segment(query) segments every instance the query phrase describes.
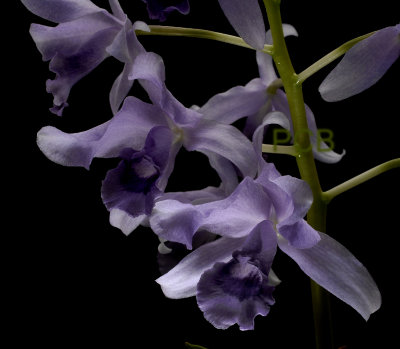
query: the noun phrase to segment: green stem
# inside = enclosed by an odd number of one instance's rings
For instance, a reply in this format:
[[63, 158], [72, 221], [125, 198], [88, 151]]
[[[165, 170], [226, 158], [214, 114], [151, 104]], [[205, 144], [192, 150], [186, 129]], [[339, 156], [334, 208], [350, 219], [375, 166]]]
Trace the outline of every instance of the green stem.
[[283, 146], [267, 144], [262, 144], [262, 151], [263, 153], [280, 154], [290, 155], [294, 156], [298, 156], [298, 153], [295, 147], [293, 146]]
[[323, 193], [323, 197], [326, 202], [330, 202], [333, 198], [346, 191], [373, 178], [389, 170], [396, 168], [400, 168], [400, 157], [386, 162], [379, 165], [347, 181], [346, 181], [339, 185]]
[[302, 72], [298, 76], [300, 84], [301, 83], [324, 67], [332, 62], [344, 54], [352, 47], [357, 43], [367, 38], [376, 32], [372, 32], [353, 39], [340, 46], [317, 61]]
[[[230, 44], [247, 48], [254, 50], [251, 46], [244, 42], [244, 40], [239, 37], [212, 31], [200, 29], [176, 27], [169, 26], [149, 25], [150, 32], [138, 30], [136, 30], [136, 35], [141, 35], [172, 36], [187, 37], [207, 39], [213, 40]], [[268, 54], [271, 54], [272, 45], [265, 45], [263, 51]]]
[[185, 346], [190, 349], [207, 349], [204, 347], [199, 345], [195, 345], [188, 342], [185, 342]]
[[[326, 228], [326, 217], [327, 205], [324, 201], [314, 158], [311, 150], [310, 143], [309, 134], [303, 131], [308, 129], [305, 106], [302, 90], [302, 84], [294, 70], [286, 45], [283, 32], [280, 10], [280, 0], [264, 0], [265, 6], [273, 40], [273, 50], [272, 55], [281, 78], [283, 82], [284, 88], [287, 96], [293, 123], [294, 133], [296, 134], [297, 146], [301, 149], [309, 149], [309, 151], [301, 153], [297, 157], [297, 164], [300, 172], [301, 178], [309, 184], [313, 194], [313, 203], [308, 213], [307, 218], [308, 223], [318, 231], [325, 232]], [[312, 282], [312, 291], [316, 344], [316, 349], [326, 349], [333, 348], [332, 323], [329, 302], [329, 295], [318, 285]]]

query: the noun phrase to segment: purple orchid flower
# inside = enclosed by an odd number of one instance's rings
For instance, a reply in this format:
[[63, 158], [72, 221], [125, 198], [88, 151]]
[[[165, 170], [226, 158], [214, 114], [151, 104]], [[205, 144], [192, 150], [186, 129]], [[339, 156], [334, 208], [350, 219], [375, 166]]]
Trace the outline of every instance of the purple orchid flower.
[[[145, 103], [134, 97], [127, 97], [120, 111], [110, 120], [100, 125], [86, 131], [68, 134], [63, 132], [52, 126], [47, 126], [38, 131], [37, 142], [42, 152], [53, 162], [66, 166], [79, 166], [89, 169], [91, 163], [94, 158], [115, 158], [122, 157], [123, 160], [117, 168], [109, 172], [103, 183], [102, 194], [103, 200], [106, 206], [110, 211], [110, 223], [127, 235], [133, 231], [140, 224], [145, 223], [146, 213], [150, 212], [150, 207], [157, 192], [165, 189], [169, 176], [173, 169], [176, 155], [182, 144], [176, 141], [175, 135], [169, 128], [162, 111], [156, 106]], [[158, 173], [155, 177], [149, 175], [150, 172]], [[126, 179], [121, 178], [123, 172], [127, 175]], [[127, 182], [124, 188], [123, 182]], [[133, 176], [136, 172], [138, 177]]]
[[[303, 219], [312, 202], [312, 194], [307, 184], [301, 180], [290, 176], [281, 176], [274, 166], [263, 161], [260, 155], [260, 171], [257, 179], [245, 178], [231, 194], [224, 199], [197, 205], [171, 200], [161, 200], [156, 203], [150, 219], [150, 225], [155, 233], [165, 240], [181, 242], [190, 249], [193, 236], [198, 230], [206, 230], [222, 237], [217, 240], [199, 247], [183, 259], [178, 265], [156, 280], [160, 284], [165, 295], [170, 298], [182, 298], [196, 296], [199, 306], [203, 311], [206, 318], [217, 328], [225, 328], [235, 323], [243, 330], [252, 329], [254, 317], [259, 314], [266, 315], [273, 302], [272, 293], [276, 278], [269, 270], [277, 247], [294, 260], [305, 273], [320, 285], [355, 309], [366, 319], [380, 307], [381, 300], [379, 291], [374, 281], [364, 266], [342, 245], [327, 235], [315, 230]], [[248, 245], [261, 247], [253, 253], [247, 252]], [[261, 126], [256, 132], [255, 143], [260, 142]], [[252, 242], [255, 235], [257, 242]]]
[[236, 167], [243, 176], [255, 177], [256, 171], [254, 165], [257, 161], [250, 141], [235, 127], [219, 120], [218, 115], [214, 117], [208, 116], [193, 108], [186, 108], [170, 93], [165, 84], [165, 68], [161, 57], [152, 53], [148, 53], [137, 58], [134, 68], [129, 78], [138, 80], [145, 89], [154, 105], [159, 106], [165, 114], [171, 129], [177, 134], [185, 148], [189, 151], [198, 151], [207, 155], [210, 160], [211, 165], [232, 188], [236, 184], [232, 164]]
[[[281, 89], [274, 91], [270, 90], [278, 78], [276, 74], [271, 56], [260, 51], [256, 51], [256, 57], [260, 78], [253, 79], [247, 85], [234, 87], [223, 93], [218, 94], [209, 99], [209, 101], [198, 110], [205, 118], [219, 120], [219, 122], [230, 124], [243, 117], [247, 117], [244, 133], [251, 138], [255, 130], [262, 124], [264, 119], [272, 112], [273, 114], [269, 116], [269, 124], [277, 124], [290, 131], [293, 142], [294, 136], [294, 131], [289, 106], [286, 95]], [[317, 160], [327, 163], [335, 163], [341, 160], [345, 153], [339, 154], [330, 149], [325, 142], [318, 140], [317, 133], [317, 127], [314, 114], [310, 108], [306, 104], [306, 113], [308, 125], [310, 132], [310, 139], [314, 156]], [[285, 36], [293, 35], [297, 36], [297, 32], [293, 26], [284, 23], [283, 28]], [[267, 31], [266, 40], [268, 44], [272, 43], [271, 31]]]
[[160, 21], [165, 21], [169, 13], [174, 11], [178, 11], [183, 14], [188, 14], [190, 10], [189, 0], [141, 0], [147, 4], [147, 10], [151, 19], [157, 19]]
[[44, 61], [50, 61], [49, 69], [56, 74], [55, 79], [46, 81], [47, 91], [53, 94], [53, 107], [49, 110], [58, 115], [62, 115], [64, 108], [68, 105], [67, 100], [73, 85], [99, 65], [106, 57], [113, 56], [125, 64], [124, 70], [114, 83], [110, 95], [110, 102], [114, 114], [130, 89], [131, 83], [126, 77], [137, 55], [145, 51], [136, 38], [135, 29], [150, 30], [143, 22], [137, 22], [133, 25], [123, 12], [117, 0], [109, 0], [113, 15], [88, 0], [20, 0], [33, 13], [47, 20], [58, 23], [57, 27], [51, 27], [38, 24], [31, 24], [30, 33], [33, 39], [42, 55]]
[[332, 70], [319, 87], [319, 91], [323, 99], [329, 102], [333, 102], [342, 100], [357, 94], [367, 89], [377, 82], [400, 56], [400, 24], [398, 24], [377, 31], [377, 32], [353, 46], [344, 56], [340, 63]]
[[[44, 127], [38, 132], [37, 143], [42, 152], [51, 160], [64, 166], [81, 166], [88, 169], [93, 159], [119, 157], [125, 148], [140, 152], [147, 148], [147, 142], [158, 141], [154, 137], [148, 138], [154, 128], [162, 127], [164, 134], [170, 133], [171, 142], [157, 149], [169, 155], [164, 171], [157, 184], [158, 189], [163, 190], [173, 169], [175, 156], [183, 145], [188, 151], [199, 151], [207, 155], [213, 168], [218, 172], [223, 183], [220, 188], [207, 188], [196, 193], [174, 194], [190, 200], [210, 199], [219, 195], [231, 192], [238, 182], [237, 169], [244, 176], [254, 177], [257, 170], [256, 166], [257, 160], [251, 142], [238, 130], [232, 125], [222, 124], [213, 120], [203, 119], [202, 115], [194, 110], [183, 106], [168, 90], [165, 84], [165, 69], [161, 57], [153, 53], [144, 53], [137, 57], [129, 78], [133, 81], [137, 79], [147, 92], [153, 104], [149, 104], [131, 96], [126, 98], [121, 108], [111, 120], [86, 131], [68, 134], [50, 126]], [[120, 202], [128, 203], [125, 199], [126, 192], [119, 190], [120, 198], [113, 201], [110, 214], [111, 224], [121, 229], [127, 235], [136, 228], [138, 220], [126, 206], [118, 206]], [[112, 172], [117, 175], [119, 170]]]

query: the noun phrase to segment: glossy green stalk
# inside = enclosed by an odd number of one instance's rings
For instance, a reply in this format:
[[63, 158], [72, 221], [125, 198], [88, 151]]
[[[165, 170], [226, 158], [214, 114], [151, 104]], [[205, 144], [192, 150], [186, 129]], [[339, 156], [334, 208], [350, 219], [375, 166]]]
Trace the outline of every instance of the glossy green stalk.
[[[207, 39], [226, 43], [247, 48], [254, 50], [251, 46], [244, 42], [244, 40], [239, 37], [203, 29], [190, 28], [176, 27], [171, 26], [149, 25], [150, 30], [149, 32], [140, 30], [136, 30], [136, 35], [145, 35], [149, 36], [153, 35], [158, 36], [174, 36], [187, 37]], [[263, 51], [264, 52], [270, 54], [271, 52], [271, 45], [265, 45]]]
[[359, 175], [354, 177], [323, 193], [323, 197], [326, 202], [330, 202], [333, 198], [342, 193], [352, 188], [373, 178], [385, 172], [395, 168], [400, 168], [400, 157], [386, 162], [379, 165], [375, 167], [370, 169]]
[[267, 144], [262, 144], [262, 152], [265, 153], [278, 154], [282, 154], [294, 156], [298, 156], [298, 153], [295, 147], [293, 146], [286, 146], [280, 145], [282, 146], [277, 145]]
[[[318, 231], [325, 232], [326, 228], [326, 217], [327, 205], [324, 200], [315, 163], [310, 144], [304, 99], [303, 97], [302, 86], [298, 76], [294, 70], [285, 42], [280, 11], [280, 0], [264, 0], [266, 10], [273, 41], [273, 48], [272, 55], [284, 87], [287, 96], [297, 142], [296, 145], [299, 149], [308, 149], [297, 156], [297, 164], [300, 172], [301, 178], [309, 184], [313, 193], [313, 203], [308, 213], [307, 218], [308, 223]], [[333, 348], [332, 325], [329, 302], [329, 296], [326, 291], [313, 282], [311, 284], [313, 304], [316, 344], [316, 349], [326, 349]]]

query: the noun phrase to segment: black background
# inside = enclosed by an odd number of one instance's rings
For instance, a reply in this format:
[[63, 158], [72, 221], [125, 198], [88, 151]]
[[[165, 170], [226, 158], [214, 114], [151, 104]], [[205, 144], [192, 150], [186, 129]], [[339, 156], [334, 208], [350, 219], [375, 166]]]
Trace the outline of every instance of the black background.
[[[95, 347], [101, 344], [113, 348], [155, 347], [183, 349], [185, 340], [211, 348], [313, 348], [313, 328], [308, 280], [291, 260], [279, 253], [273, 268], [283, 281], [275, 292], [276, 303], [267, 317], [256, 317], [255, 331], [241, 332], [236, 326], [224, 331], [214, 329], [203, 317], [194, 299], [167, 300], [154, 280], [159, 276], [156, 260], [158, 239], [149, 229], [140, 228], [127, 237], [108, 224], [108, 214], [100, 199], [100, 186], [107, 170], [115, 161], [95, 159], [90, 171], [56, 165], [44, 157], [35, 145], [36, 132], [43, 126], [53, 125], [67, 132], [77, 132], [96, 126], [112, 117], [107, 98], [112, 83], [123, 67], [119, 62], [109, 59], [73, 87], [64, 116], [60, 118], [48, 112], [52, 99], [45, 91], [45, 80], [52, 77], [28, 33], [30, 22], [47, 23], [26, 10], [20, 2], [14, 2], [13, 21], [4, 32], [3, 75], [7, 76], [3, 98], [3, 198], [5, 203], [3, 232], [6, 280], [3, 287], [9, 291], [4, 299], [7, 310], [4, 314], [15, 345], [23, 343], [55, 348], [65, 345]], [[327, 232], [351, 250], [369, 270], [380, 288], [383, 299], [383, 307], [366, 322], [350, 307], [333, 298], [337, 346], [346, 345], [350, 348], [387, 348], [397, 341], [398, 320], [399, 232], [399, 170], [392, 170], [332, 200], [329, 208]], [[374, 87], [353, 98], [333, 104], [325, 103], [319, 96], [317, 88], [334, 64], [324, 69], [304, 83], [305, 100], [314, 112], [319, 127], [333, 129], [337, 151], [346, 150], [347, 154], [339, 164], [318, 164], [322, 188], [326, 190], [376, 165], [399, 156], [399, 65], [398, 61]], [[258, 75], [254, 52], [247, 49], [199, 39], [142, 37], [141, 41], [147, 50], [159, 53], [165, 61], [168, 88], [185, 105], [202, 104], [215, 94], [245, 83]], [[353, 37], [397, 23], [396, 2], [355, 1], [349, 2], [282, 0], [282, 21], [295, 25], [299, 38], [288, 38], [287, 42], [296, 71], [300, 72], [322, 56]], [[177, 160], [177, 166], [169, 185], [170, 190], [198, 189], [219, 182], [202, 155], [182, 153]], [[234, 34], [216, 1], [192, 1], [190, 15], [172, 14], [164, 24], [207, 29]], [[148, 19], [144, 4], [138, 0], [120, 0], [121, 4], [131, 19], [158, 24]], [[298, 175], [294, 160], [283, 155], [270, 157], [283, 174]], [[133, 89], [132, 93], [141, 97], [141, 91]]]

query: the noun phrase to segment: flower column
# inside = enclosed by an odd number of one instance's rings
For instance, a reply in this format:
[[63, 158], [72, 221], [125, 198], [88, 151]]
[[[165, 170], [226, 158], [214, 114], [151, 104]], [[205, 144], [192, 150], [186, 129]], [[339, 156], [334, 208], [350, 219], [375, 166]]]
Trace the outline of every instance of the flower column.
[[[324, 200], [311, 147], [306, 116], [306, 113], [302, 90], [302, 85], [292, 65], [288, 51], [285, 43], [280, 10], [280, 0], [264, 0], [267, 15], [273, 40], [273, 58], [283, 83], [288, 100], [293, 124], [296, 141], [296, 146], [300, 151], [296, 159], [301, 178], [309, 184], [313, 193], [313, 203], [307, 215], [307, 221], [312, 227], [321, 232], [325, 232], [326, 228], [326, 218], [327, 204]], [[332, 328], [332, 324], [329, 301], [329, 294], [317, 284], [311, 281], [311, 287], [314, 317], [316, 344], [317, 349], [324, 349], [333, 348]]]

